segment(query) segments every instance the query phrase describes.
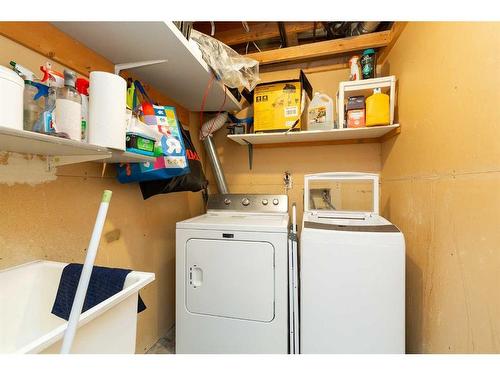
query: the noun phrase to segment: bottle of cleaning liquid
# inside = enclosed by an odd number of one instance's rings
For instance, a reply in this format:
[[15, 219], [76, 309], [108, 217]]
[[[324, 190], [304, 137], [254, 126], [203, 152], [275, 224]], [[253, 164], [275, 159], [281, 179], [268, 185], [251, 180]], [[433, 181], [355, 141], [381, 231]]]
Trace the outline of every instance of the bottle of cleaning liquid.
[[26, 80], [25, 81], [23, 97], [23, 129], [29, 131], [35, 131], [34, 127], [39, 117], [43, 111], [44, 105], [45, 100], [43, 98], [39, 100], [35, 99], [37, 95], [39, 90], [36, 86], [32, 84], [32, 81]]
[[375, 88], [372, 95], [366, 99], [366, 126], [385, 125], [390, 124], [390, 101], [389, 95], [382, 93], [380, 88]]
[[88, 142], [88, 111], [89, 95], [88, 91], [89, 85], [89, 81], [83, 78], [77, 78], [76, 83], [76, 89], [81, 97], [81, 140], [84, 142]]
[[307, 130], [329, 130], [333, 129], [334, 124], [333, 107], [333, 100], [327, 95], [322, 93], [316, 92], [313, 97], [309, 105], [307, 115], [307, 122], [308, 120]]
[[81, 96], [75, 88], [76, 80], [76, 75], [73, 71], [65, 69], [64, 72], [64, 87], [59, 88], [56, 93], [55, 114], [55, 128], [58, 133], [66, 133], [70, 139], [81, 141], [82, 136], [81, 125]]
[[63, 74], [53, 69], [50, 63], [48, 62], [39, 68], [43, 73], [42, 82], [48, 86], [48, 93], [43, 113], [42, 113], [36, 126], [44, 133], [54, 133], [56, 130], [54, 125], [55, 113], [55, 108], [57, 92], [58, 89], [64, 87], [64, 78]]

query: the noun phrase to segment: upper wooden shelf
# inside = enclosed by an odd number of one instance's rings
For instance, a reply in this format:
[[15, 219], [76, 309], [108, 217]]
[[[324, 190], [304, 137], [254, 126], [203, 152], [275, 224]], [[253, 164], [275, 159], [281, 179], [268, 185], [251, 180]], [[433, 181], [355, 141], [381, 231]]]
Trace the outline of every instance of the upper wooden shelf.
[[382, 64], [386, 58], [388, 53], [405, 27], [406, 22], [394, 22], [392, 26], [389, 30], [370, 33], [362, 35], [330, 40], [288, 47], [248, 54], [246, 56], [259, 61], [260, 65], [277, 64], [297, 62], [306, 60], [327, 58], [338, 55], [343, 55], [363, 50], [367, 48], [379, 48], [379, 54], [377, 63]]
[[[164, 63], [134, 68], [130, 71], [142, 81], [151, 85], [187, 109], [193, 111], [200, 111], [204, 94], [210, 81], [212, 73], [199, 52], [182, 34], [171, 21], [166, 22], [53, 22], [54, 26], [115, 64], [132, 63], [153, 60], [168, 60]], [[220, 109], [228, 111], [240, 110], [241, 106], [231, 93], [224, 86], [220, 81], [214, 81], [207, 96], [204, 111], [216, 111]]]
[[304, 144], [321, 144], [325, 143], [334, 144], [365, 143], [381, 142], [400, 132], [398, 123], [393, 125], [378, 126], [358, 128], [350, 128], [326, 130], [301, 131], [273, 133], [262, 133], [234, 135], [228, 135], [228, 138], [242, 145], [246, 145], [250, 144], [257, 145], [269, 145], [290, 144], [290, 146]]

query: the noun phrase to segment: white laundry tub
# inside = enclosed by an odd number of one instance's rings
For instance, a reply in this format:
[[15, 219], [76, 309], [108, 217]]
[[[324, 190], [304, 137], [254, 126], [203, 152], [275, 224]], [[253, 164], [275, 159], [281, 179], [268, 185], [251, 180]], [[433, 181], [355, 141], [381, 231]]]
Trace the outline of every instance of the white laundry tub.
[[[67, 327], [67, 321], [51, 314], [62, 270], [68, 264], [48, 261], [35, 261], [0, 271], [0, 353], [59, 353], [64, 333]], [[155, 274], [133, 271], [127, 275], [123, 290], [80, 315], [79, 326], [72, 347], [72, 353], [120, 353], [131, 354], [135, 352], [138, 294], [139, 290], [154, 280]]]

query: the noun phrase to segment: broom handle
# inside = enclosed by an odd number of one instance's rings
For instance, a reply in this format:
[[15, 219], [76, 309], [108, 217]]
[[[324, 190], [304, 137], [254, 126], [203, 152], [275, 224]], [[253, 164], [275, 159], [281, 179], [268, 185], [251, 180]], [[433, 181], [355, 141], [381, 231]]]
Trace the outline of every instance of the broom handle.
[[74, 300], [71, 310], [60, 353], [65, 354], [69, 354], [78, 326], [79, 320], [86, 295], [93, 267], [105, 221], [110, 200], [113, 192], [109, 190], [105, 190], [103, 194], [101, 202], [89, 244], [85, 261], [82, 270]]

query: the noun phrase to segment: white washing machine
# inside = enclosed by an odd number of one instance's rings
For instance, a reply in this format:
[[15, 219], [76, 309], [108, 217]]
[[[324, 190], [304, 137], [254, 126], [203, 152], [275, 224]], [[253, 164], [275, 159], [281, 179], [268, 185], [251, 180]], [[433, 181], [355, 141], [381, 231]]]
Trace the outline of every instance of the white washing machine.
[[379, 179], [377, 174], [353, 173], [325, 173], [305, 176], [304, 193], [304, 213], [300, 244], [300, 353], [405, 353], [405, 244], [403, 235], [398, 228], [379, 215]]
[[288, 201], [286, 195], [245, 195], [229, 194], [209, 197], [207, 214], [177, 223], [176, 238], [176, 353], [289, 353], [288, 296]]

